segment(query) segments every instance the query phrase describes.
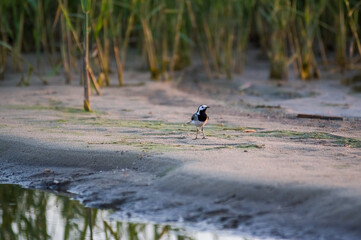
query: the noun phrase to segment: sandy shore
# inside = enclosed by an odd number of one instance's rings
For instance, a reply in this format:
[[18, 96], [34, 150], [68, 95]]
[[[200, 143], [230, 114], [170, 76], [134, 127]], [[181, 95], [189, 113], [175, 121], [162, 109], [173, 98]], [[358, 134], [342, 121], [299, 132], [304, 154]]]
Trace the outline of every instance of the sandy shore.
[[[229, 229], [238, 234], [244, 232], [256, 236], [269, 236], [278, 239], [361, 239], [361, 184], [361, 137], [360, 120], [355, 113], [344, 121], [332, 121], [295, 119], [291, 111], [281, 108], [261, 110], [250, 104], [255, 96], [243, 97], [248, 103], [234, 104], [237, 96], [232, 93], [232, 98], [227, 99], [228, 94], [198, 95], [188, 89], [189, 85], [180, 86], [185, 91], [177, 90], [172, 84], [148, 83], [144, 85], [121, 88], [105, 88], [102, 96], [92, 96], [92, 113], [82, 113], [82, 88], [78, 86], [65, 86], [61, 84], [37, 85], [21, 88], [5, 84], [0, 88], [0, 142], [1, 182], [21, 184], [28, 187], [44, 188], [75, 193], [76, 198], [91, 206], [118, 209], [116, 215], [121, 218], [168, 222], [201, 228]], [[210, 121], [205, 130], [209, 138], [194, 140], [194, 128], [185, 124], [198, 105], [203, 103], [209, 105]], [[284, 104], [278, 99], [271, 99], [267, 104]], [[290, 108], [297, 104], [293, 101], [283, 103]], [[348, 104], [353, 108], [354, 96]], [[305, 102], [313, 102], [307, 98]]]

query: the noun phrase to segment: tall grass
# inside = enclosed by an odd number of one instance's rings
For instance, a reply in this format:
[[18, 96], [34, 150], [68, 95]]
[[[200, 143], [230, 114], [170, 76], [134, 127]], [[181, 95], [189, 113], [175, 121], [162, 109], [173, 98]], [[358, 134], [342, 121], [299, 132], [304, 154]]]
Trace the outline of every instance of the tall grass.
[[320, 25], [319, 24], [320, 15], [322, 14], [325, 8], [326, 4], [326, 0], [317, 1], [305, 0], [302, 4], [298, 4], [295, 0], [292, 7], [294, 14], [293, 23], [290, 30], [289, 40], [295, 46], [297, 63], [299, 76], [303, 79], [307, 79], [318, 78], [320, 74], [315, 55], [314, 51], [314, 47], [315, 39], [319, 30]]
[[260, 23], [258, 25], [261, 30], [261, 38], [265, 38], [262, 42], [265, 46], [266, 49], [269, 45], [267, 53], [270, 60], [270, 73], [269, 75], [271, 79], [287, 79], [288, 75], [288, 68], [290, 61], [289, 55], [287, 49], [287, 34], [290, 28], [293, 16], [292, 11], [291, 5], [291, 1], [287, 0], [276, 0], [272, 2], [265, 0], [261, 6], [257, 9], [260, 11], [261, 15]]
[[[97, 84], [111, 86], [111, 75], [116, 72], [118, 85], [124, 86], [123, 70], [134, 66], [127, 64], [128, 49], [133, 49], [132, 54], [139, 54], [142, 64], [150, 73], [152, 80], [167, 80], [174, 79], [179, 71], [191, 65], [199, 55], [205, 74], [210, 78], [231, 78], [243, 72], [247, 63], [249, 46], [256, 47], [268, 58], [270, 79], [287, 79], [291, 64], [298, 78], [306, 80], [320, 77], [320, 67], [335, 66], [342, 72], [358, 66], [361, 54], [360, 27], [361, 21], [359, 14], [361, 3], [355, 0], [314, 1], [310, 0], [227, 0], [200, 1], [184, 0], [175, 1], [161, 0], [110, 0], [92, 1], [88, 13], [89, 28], [84, 28], [84, 17], [80, 1], [60, 0], [56, 1], [38, 0], [2, 0], [0, 4], [0, 79], [3, 79], [8, 71], [21, 71], [29, 74], [29, 66], [24, 64], [23, 53], [35, 53], [37, 61], [31, 67], [39, 75], [43, 74], [41, 60], [45, 59], [54, 67], [62, 64], [65, 82], [71, 84], [74, 74], [78, 72], [78, 62], [84, 50], [82, 43], [86, 38], [86, 29], [90, 29], [89, 40], [89, 61], [85, 68], [94, 89], [100, 94]], [[87, 74], [83, 74], [84, 82]]]

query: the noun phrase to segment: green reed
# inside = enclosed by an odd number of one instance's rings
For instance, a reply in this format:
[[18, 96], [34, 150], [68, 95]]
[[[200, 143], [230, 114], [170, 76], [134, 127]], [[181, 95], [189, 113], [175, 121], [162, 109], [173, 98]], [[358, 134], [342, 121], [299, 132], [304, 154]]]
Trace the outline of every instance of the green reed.
[[[341, 72], [358, 67], [361, 51], [359, 10], [361, 3], [355, 0], [316, 1], [306, 0], [258, 0], [200, 1], [182, 0], [178, 1], [156, 0], [102, 0], [92, 2], [89, 11], [89, 24], [91, 31], [89, 35], [89, 68], [92, 73], [92, 85], [99, 94], [96, 84], [110, 86], [112, 73], [116, 73], [118, 85], [122, 86], [126, 83], [123, 74], [124, 69], [139, 67], [127, 64], [127, 54], [129, 49], [133, 49], [132, 54], [138, 56], [141, 65], [149, 71], [153, 79], [167, 80], [177, 78], [179, 70], [183, 70], [194, 62], [199, 55], [206, 74], [209, 78], [233, 78], [235, 74], [242, 74], [248, 58], [247, 52], [250, 43], [260, 49], [261, 54], [268, 58], [270, 78], [287, 79], [290, 64], [300, 79], [320, 78], [320, 63], [324, 66], [336, 65]], [[35, 53], [36, 66], [31, 66], [35, 74], [42, 75], [41, 59], [45, 58], [54, 68], [61, 63], [66, 83], [71, 83], [74, 74], [78, 72], [81, 56], [83, 52], [84, 30], [84, 17], [81, 6], [81, 1], [60, 0], [56, 1], [36, 0], [27, 1], [15, 0], [3, 0], [0, 4], [0, 79], [3, 79], [7, 71], [18, 71], [29, 72], [30, 67], [24, 64], [24, 54]]]

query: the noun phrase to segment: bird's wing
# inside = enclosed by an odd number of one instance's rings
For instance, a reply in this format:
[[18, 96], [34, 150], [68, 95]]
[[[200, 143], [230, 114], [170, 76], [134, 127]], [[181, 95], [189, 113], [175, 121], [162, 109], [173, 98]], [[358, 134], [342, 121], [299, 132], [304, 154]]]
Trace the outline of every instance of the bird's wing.
[[193, 114], [191, 118], [192, 121], [196, 119], [197, 119], [197, 115], [195, 114]]

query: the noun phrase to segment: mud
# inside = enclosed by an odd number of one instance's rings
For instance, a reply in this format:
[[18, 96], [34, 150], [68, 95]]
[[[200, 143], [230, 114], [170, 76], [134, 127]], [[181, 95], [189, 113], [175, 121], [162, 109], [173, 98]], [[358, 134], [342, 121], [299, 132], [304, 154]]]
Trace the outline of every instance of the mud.
[[[89, 206], [116, 209], [116, 218], [177, 224], [191, 228], [225, 230], [237, 235], [246, 233], [254, 237], [281, 239], [361, 239], [360, 225], [361, 197], [360, 113], [357, 109], [360, 96], [353, 93], [341, 103], [325, 99], [325, 94], [336, 82], [318, 82], [317, 94], [310, 94], [306, 88], [297, 98], [272, 93], [268, 95], [271, 99], [253, 102], [254, 94], [243, 93], [233, 87], [215, 87], [220, 80], [196, 84], [199, 88], [193, 89], [195, 83], [183, 82], [176, 88], [173, 84], [147, 82], [142, 85], [103, 89], [103, 96], [92, 96], [92, 113], [82, 113], [82, 88], [78, 86], [66, 86], [59, 84], [44, 86], [34, 83], [31, 87], [21, 88], [10, 85], [10, 80], [2, 84], [0, 91], [0, 156], [1, 168], [0, 181], [4, 183], [16, 183], [28, 187], [71, 193], [74, 197]], [[209, 105], [210, 122], [204, 130], [209, 139], [194, 140], [194, 128], [185, 124], [200, 103]], [[307, 113], [318, 112], [318, 108], [327, 113], [327, 108], [338, 108], [331, 114], [339, 114], [345, 117], [344, 121], [297, 119], [294, 114], [308, 108]], [[147, 77], [133, 74], [135, 84], [142, 81]], [[323, 101], [334, 105], [322, 104], [311, 109], [309, 104]], [[247, 87], [241, 78], [231, 84]], [[345, 93], [346, 89], [341, 88], [339, 94]], [[269, 108], [256, 106], [280, 106]], [[297, 87], [293, 86], [293, 91], [298, 92]], [[349, 107], [342, 113], [343, 106]]]

